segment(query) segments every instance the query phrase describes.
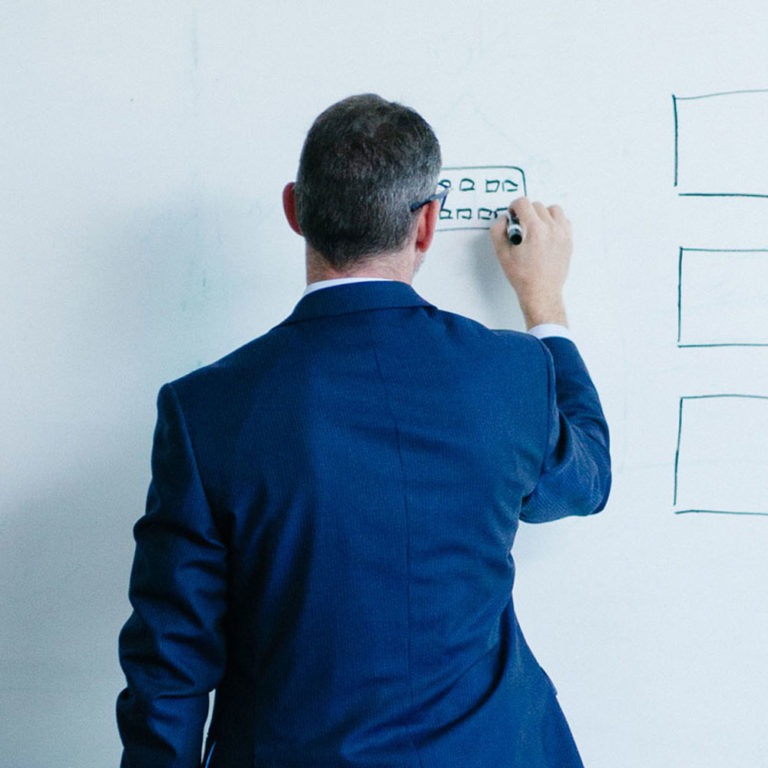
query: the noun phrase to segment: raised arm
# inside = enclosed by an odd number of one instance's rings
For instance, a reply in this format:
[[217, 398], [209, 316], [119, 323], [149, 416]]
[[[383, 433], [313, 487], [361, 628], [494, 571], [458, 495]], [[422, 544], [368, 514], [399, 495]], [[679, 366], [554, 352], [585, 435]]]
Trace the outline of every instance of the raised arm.
[[[547, 452], [538, 485], [524, 501], [520, 519], [530, 522], [543, 522], [570, 515], [587, 515], [601, 510], [607, 501], [611, 482], [608, 429], [597, 392], [576, 346], [566, 338], [551, 337], [542, 340], [548, 351], [547, 359], [550, 416]], [[505, 219], [496, 223], [491, 232], [498, 259], [518, 298], [528, 329], [545, 324], [568, 326], [563, 291], [572, 252], [572, 227], [559, 205], [550, 207], [521, 197], [511, 205], [524, 230], [524, 241], [518, 245], [511, 245], [507, 239]]]

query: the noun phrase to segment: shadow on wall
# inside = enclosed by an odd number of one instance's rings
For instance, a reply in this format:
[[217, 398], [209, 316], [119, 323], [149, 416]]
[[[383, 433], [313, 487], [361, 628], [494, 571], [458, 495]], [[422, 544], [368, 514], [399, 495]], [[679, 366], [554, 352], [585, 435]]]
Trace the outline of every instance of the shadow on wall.
[[67, 764], [89, 766], [115, 764], [118, 744], [114, 721], [114, 700], [122, 683], [116, 659], [116, 635], [127, 614], [127, 575], [132, 553], [130, 520], [140, 512], [146, 481], [145, 461], [137, 460], [126, 433], [115, 436], [115, 444], [125, 440], [126, 451], [114, 445], [110, 452], [102, 440], [87, 465], [51, 486], [44, 479], [10, 510], [3, 512], [3, 555], [0, 565], [0, 580], [3, 592], [0, 675], [3, 682], [0, 691], [0, 741], [7, 764], [35, 768], [61, 764], [61, 755], [67, 755]]
[[296, 260], [260, 261], [253, 255], [265, 238], [252, 205], [180, 205], [161, 210], [138, 211], [87, 232], [60, 248], [55, 284], [47, 291], [45, 307], [31, 307], [33, 313], [44, 312], [47, 327], [40, 332], [27, 364], [19, 374], [17, 413], [10, 419], [8, 473], [3, 479], [3, 508], [0, 517], [0, 694], [2, 763], [23, 768], [42, 768], [62, 764], [89, 766], [116, 764], [120, 747], [114, 719], [114, 702], [124, 683], [117, 659], [117, 635], [130, 610], [126, 590], [133, 551], [132, 526], [144, 510], [157, 389], [166, 381], [220, 356], [281, 320], [292, 308], [302, 288], [301, 252], [293, 240]]

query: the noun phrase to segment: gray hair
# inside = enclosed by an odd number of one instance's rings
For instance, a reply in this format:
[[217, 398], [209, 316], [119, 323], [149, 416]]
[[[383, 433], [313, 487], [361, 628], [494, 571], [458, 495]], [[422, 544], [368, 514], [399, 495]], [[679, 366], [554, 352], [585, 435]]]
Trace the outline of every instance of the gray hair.
[[298, 221], [304, 236], [313, 248], [338, 270], [381, 253], [402, 248], [412, 234], [416, 218], [410, 207], [434, 194], [441, 166], [441, 158], [438, 140], [428, 123], [412, 109], [372, 94], [348, 97], [331, 106], [317, 117], [308, 134], [302, 150], [295, 188]]

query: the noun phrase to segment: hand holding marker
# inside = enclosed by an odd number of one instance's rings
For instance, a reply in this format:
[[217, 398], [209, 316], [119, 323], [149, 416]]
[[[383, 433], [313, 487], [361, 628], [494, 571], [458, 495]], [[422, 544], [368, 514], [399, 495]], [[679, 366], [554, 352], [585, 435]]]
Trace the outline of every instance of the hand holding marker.
[[506, 229], [509, 242], [513, 245], [519, 245], [523, 242], [524, 236], [524, 232], [519, 220], [515, 213], [514, 209], [510, 209], [505, 212], [508, 221]]

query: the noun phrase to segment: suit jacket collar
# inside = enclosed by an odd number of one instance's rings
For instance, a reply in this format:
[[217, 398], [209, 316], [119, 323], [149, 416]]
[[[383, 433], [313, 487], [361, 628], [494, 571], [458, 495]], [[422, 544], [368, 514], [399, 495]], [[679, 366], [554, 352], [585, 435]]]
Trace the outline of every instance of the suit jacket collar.
[[325, 316], [339, 315], [371, 310], [432, 305], [418, 295], [410, 285], [396, 281], [353, 283], [320, 289], [305, 296], [301, 299], [290, 316], [282, 324], [284, 325]]

